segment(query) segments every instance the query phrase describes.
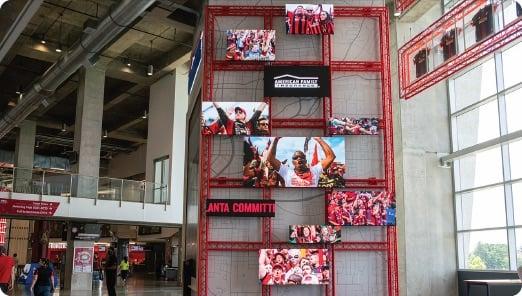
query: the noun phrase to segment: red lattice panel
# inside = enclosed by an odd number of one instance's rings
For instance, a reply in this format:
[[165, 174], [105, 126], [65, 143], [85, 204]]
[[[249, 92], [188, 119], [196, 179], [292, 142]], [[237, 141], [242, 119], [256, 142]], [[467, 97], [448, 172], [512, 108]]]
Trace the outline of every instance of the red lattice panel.
[[[321, 52], [322, 56], [320, 61], [274, 61], [270, 65], [329, 65], [331, 72], [371, 72], [380, 74], [382, 107], [383, 157], [385, 172], [385, 178], [347, 179], [346, 183], [349, 189], [384, 189], [394, 193], [394, 171], [390, 68], [389, 45], [389, 16], [386, 7], [351, 7], [335, 6], [335, 18], [374, 18], [378, 20], [380, 40], [380, 61], [340, 61], [332, 60], [332, 36], [321, 36]], [[285, 242], [273, 242], [272, 218], [262, 218], [261, 242], [209, 241], [209, 228], [204, 206], [212, 188], [242, 188], [242, 178], [211, 177], [210, 168], [212, 149], [210, 136], [202, 136], [200, 150], [200, 194], [198, 258], [198, 294], [207, 296], [208, 290], [208, 252], [221, 251], [254, 252], [262, 248], [271, 248], [296, 247]], [[264, 64], [251, 62], [225, 62], [214, 58], [215, 31], [216, 17], [232, 16], [255, 17], [262, 17], [265, 29], [273, 29], [273, 17], [284, 17], [284, 8], [280, 6], [207, 6], [205, 13], [205, 45], [203, 95], [203, 100], [211, 102], [214, 86], [214, 71], [263, 71]], [[382, 242], [369, 241], [347, 242], [328, 246], [331, 258], [331, 270], [335, 270], [334, 252], [353, 252], [364, 251], [387, 252], [388, 295], [399, 296], [398, 277], [397, 248], [395, 227], [387, 227], [386, 241]], [[326, 136], [327, 121], [332, 115], [332, 97], [324, 97], [322, 101], [322, 119], [271, 118], [270, 128], [303, 129], [314, 129], [323, 130]], [[330, 285], [326, 285], [325, 294], [331, 296], [335, 295], [335, 272], [332, 272]], [[272, 189], [261, 187], [263, 199], [272, 199]], [[263, 296], [271, 295], [271, 287], [265, 286], [260, 290]], [[265, 96], [264, 100], [272, 108], [271, 98]], [[326, 247], [318, 244], [314, 247]]]

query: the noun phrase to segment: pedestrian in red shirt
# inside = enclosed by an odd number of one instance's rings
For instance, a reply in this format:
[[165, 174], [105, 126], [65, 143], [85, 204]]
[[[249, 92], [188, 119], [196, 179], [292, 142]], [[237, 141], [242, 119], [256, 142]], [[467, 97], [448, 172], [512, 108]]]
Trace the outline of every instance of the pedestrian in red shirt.
[[4, 246], [0, 246], [0, 288], [2, 292], [6, 294], [14, 288], [15, 274], [15, 260], [11, 257], [7, 255], [7, 251]]

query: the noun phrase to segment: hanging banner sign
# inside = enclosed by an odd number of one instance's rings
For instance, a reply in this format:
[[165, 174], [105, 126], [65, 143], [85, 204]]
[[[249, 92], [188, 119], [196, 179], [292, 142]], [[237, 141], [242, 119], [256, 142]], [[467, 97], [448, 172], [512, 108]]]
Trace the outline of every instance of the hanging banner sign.
[[261, 200], [239, 199], [229, 200], [231, 199], [207, 199], [206, 208], [207, 216], [217, 216], [240, 217], [275, 217], [275, 200]]
[[330, 97], [330, 74], [328, 66], [266, 66], [264, 70], [264, 97]]
[[40, 217], [53, 217], [60, 203], [57, 202], [50, 202], [38, 201], [26, 200], [10, 199], [0, 198], [0, 213], [7, 215], [39, 216]]

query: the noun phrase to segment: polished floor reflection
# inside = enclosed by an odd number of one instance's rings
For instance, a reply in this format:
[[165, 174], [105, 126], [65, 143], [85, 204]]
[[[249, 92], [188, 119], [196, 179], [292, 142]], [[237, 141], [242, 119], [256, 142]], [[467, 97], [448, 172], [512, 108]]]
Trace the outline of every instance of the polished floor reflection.
[[[141, 277], [137, 275], [130, 278], [125, 286], [122, 286], [118, 281], [117, 290], [117, 295], [139, 296], [143, 295], [166, 296], [182, 296], [182, 288], [176, 286], [176, 282], [170, 281], [157, 280], [147, 277]], [[94, 284], [93, 291], [89, 293], [68, 292], [56, 290], [53, 296], [59, 295], [62, 296], [97, 296], [108, 295], [106, 289], [105, 282], [99, 282]], [[21, 296], [33, 296], [21, 285], [19, 285], [12, 295]]]

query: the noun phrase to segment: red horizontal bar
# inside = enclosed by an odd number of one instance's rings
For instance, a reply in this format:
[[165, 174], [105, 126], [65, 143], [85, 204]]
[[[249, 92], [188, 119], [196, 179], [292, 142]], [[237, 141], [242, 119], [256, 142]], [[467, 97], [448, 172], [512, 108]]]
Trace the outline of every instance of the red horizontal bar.
[[285, 12], [284, 7], [280, 6], [230, 6], [208, 5], [207, 10], [211, 16], [263, 16], [267, 15], [280, 16], [284, 16]]
[[388, 247], [387, 242], [341, 242], [339, 243], [333, 244], [333, 247], [335, 251], [387, 251]]
[[382, 62], [364, 61], [359, 62], [357, 61], [332, 61], [330, 65], [331, 65], [331, 70], [334, 71], [360, 72], [380, 72], [382, 68]]
[[263, 248], [263, 243], [261, 242], [235, 242], [215, 241], [208, 241], [207, 244], [207, 250], [220, 251], [257, 251], [262, 248]]
[[[366, 179], [345, 179], [346, 184], [346, 188], [338, 188], [341, 189], [381, 189], [385, 188], [386, 179], [368, 178]], [[243, 188], [242, 183], [244, 179], [241, 178], [215, 177], [210, 179], [210, 188]], [[243, 187], [246, 188], [252, 188], [250, 187]]]
[[323, 65], [323, 61], [276, 61], [270, 62], [240, 61], [214, 60], [213, 63], [213, 70], [216, 71], [263, 71], [265, 66], [265, 65], [276, 66], [312, 66]]
[[[220, 16], [280, 16], [278, 17], [285, 16], [285, 10], [284, 6], [227, 6], [209, 5], [207, 9], [209, 17]], [[382, 17], [386, 11], [386, 7], [358, 7], [336, 6], [334, 8], [334, 17]]]
[[413, 6], [413, 4], [418, 0], [395, 0], [395, 5], [396, 11], [403, 12], [407, 10], [411, 7]]

